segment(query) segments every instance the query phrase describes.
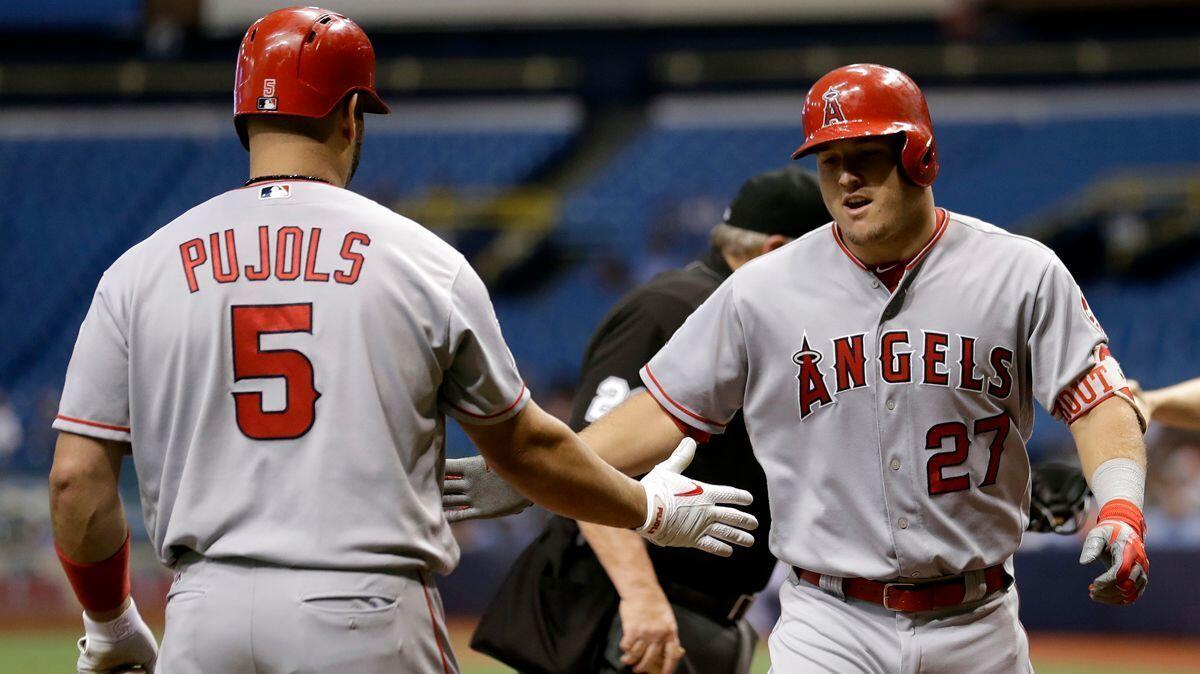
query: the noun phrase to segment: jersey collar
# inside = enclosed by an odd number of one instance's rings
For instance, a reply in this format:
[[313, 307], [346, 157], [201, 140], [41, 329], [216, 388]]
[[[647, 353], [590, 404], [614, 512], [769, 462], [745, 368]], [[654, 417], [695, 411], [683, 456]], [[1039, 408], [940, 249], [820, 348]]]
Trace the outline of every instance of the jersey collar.
[[261, 178], [251, 179], [241, 186], [234, 188], [234, 191], [239, 190], [254, 188], [277, 183], [304, 183], [321, 184], [340, 189], [347, 189], [338, 186], [326, 180], [300, 176], [266, 176]]
[[[917, 266], [942, 237], [947, 229], [949, 221], [948, 213], [942, 208], [935, 208], [936, 222], [935, 230], [928, 241], [905, 265], [905, 271], [910, 270]], [[839, 227], [835, 221], [831, 228], [835, 241], [844, 254], [857, 266], [865, 271], [871, 271], [870, 266], [864, 263], [848, 248], [843, 239]]]

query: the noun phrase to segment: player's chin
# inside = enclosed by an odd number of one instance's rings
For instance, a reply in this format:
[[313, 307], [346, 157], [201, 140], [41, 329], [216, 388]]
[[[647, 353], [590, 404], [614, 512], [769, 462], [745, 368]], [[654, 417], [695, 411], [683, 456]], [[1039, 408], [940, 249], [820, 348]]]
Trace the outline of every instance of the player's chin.
[[843, 237], [852, 244], [860, 246], [869, 246], [879, 243], [881, 239], [881, 228], [870, 219], [862, 219], [858, 220], [848, 219], [838, 221]]

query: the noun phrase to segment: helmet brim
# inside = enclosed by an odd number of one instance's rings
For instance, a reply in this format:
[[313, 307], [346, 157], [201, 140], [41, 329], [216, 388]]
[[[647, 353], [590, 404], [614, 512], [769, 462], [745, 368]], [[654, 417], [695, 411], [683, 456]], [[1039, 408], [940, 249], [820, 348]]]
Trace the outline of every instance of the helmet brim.
[[375, 92], [367, 89], [357, 89], [354, 93], [359, 93], [359, 105], [361, 110], [366, 113], [379, 114], [390, 114], [390, 108]]
[[827, 126], [813, 133], [792, 155], [793, 160], [797, 159], [817, 151], [822, 145], [838, 140], [892, 135], [914, 130], [912, 125], [900, 122], [893, 122], [882, 124], [871, 121], [852, 121]]

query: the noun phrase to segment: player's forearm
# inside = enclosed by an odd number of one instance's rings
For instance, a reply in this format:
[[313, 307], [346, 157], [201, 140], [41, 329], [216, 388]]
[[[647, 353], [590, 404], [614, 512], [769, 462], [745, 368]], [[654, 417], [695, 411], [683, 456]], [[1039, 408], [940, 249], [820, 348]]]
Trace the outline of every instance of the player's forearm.
[[1097, 468], [1103, 463], [1112, 459], [1128, 459], [1134, 461], [1143, 469], [1147, 463], [1142, 433], [1135, 411], [1124, 399], [1113, 397], [1102, 403], [1070, 426], [1080, 458], [1083, 473], [1090, 483]]
[[531, 401], [508, 430], [506, 438], [491, 437], [485, 426], [466, 429], [492, 467], [510, 484], [533, 501], [554, 512], [573, 519], [589, 521], [614, 527], [631, 528], [641, 526], [646, 518], [646, 497], [644, 489], [635, 481], [623, 475], [600, 459], [586, 444], [565, 425], [539, 408]]
[[1176, 427], [1188, 429], [1200, 429], [1200, 377], [1158, 390], [1147, 391], [1143, 394], [1153, 421]]
[[50, 507], [54, 540], [60, 551], [76, 562], [91, 563], [111, 557], [124, 543], [128, 530], [118, 488], [120, 453], [115, 451], [115, 460], [101, 448], [104, 442], [64, 433], [60, 435], [50, 476]]
[[647, 472], [655, 465], [666, 458], [684, 437], [670, 417], [648, 393], [643, 392], [630, 398], [580, 433], [584, 441], [605, 461], [626, 474], [637, 475]]
[[118, 488], [121, 459], [129, 445], [63, 433], [59, 437], [50, 476], [50, 508], [54, 539], [68, 577], [92, 621], [106, 622], [120, 616], [131, 603], [127, 595], [128, 575], [127, 526]]
[[648, 594], [663, 595], [662, 591], [642, 537], [631, 531], [580, 522], [580, 529], [621, 597], [626, 598]]

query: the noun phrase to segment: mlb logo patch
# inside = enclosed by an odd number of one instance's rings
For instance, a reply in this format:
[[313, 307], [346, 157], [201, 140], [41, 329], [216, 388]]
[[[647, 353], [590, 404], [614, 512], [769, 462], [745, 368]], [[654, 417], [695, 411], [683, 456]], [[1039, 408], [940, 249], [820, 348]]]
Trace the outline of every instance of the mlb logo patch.
[[265, 186], [261, 188], [259, 198], [260, 200], [273, 199], [290, 198], [290, 186], [277, 184]]
[[278, 100], [276, 96], [276, 80], [272, 78], [264, 80], [262, 92], [262, 96], [257, 99], [257, 109], [261, 111], [274, 111], [278, 109]]

